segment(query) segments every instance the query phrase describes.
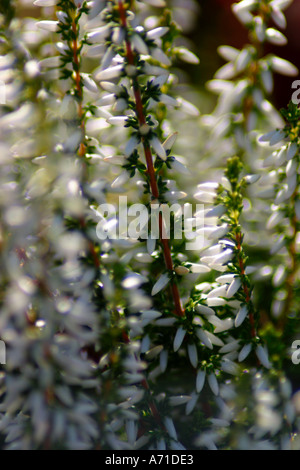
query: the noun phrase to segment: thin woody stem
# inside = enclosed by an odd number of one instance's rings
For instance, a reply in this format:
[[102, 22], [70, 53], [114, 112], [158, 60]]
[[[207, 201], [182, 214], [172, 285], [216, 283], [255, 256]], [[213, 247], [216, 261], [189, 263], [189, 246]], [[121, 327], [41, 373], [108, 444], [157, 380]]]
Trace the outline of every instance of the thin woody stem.
[[[153, 158], [150, 146], [148, 142], [143, 139], [142, 140], [150, 183], [151, 192], [154, 199], [159, 199], [160, 196], [155, 171], [153, 164]], [[165, 263], [168, 270], [173, 274], [174, 270], [170, 247], [168, 241], [164, 236], [164, 226], [161, 212], [159, 215], [159, 222], [160, 240], [162, 244]], [[136, 109], [136, 113], [140, 126], [145, 125], [146, 121], [139, 84], [136, 78], [132, 78]], [[176, 282], [172, 281], [171, 287], [175, 310], [176, 315], [180, 317], [184, 316], [184, 310], [183, 310], [179, 292]], [[128, 64], [134, 66], [135, 64], [135, 59], [130, 42], [126, 39], [126, 56]], [[119, 0], [119, 9], [121, 24], [125, 30], [127, 27], [126, 10], [122, 0]]]
[[[73, 47], [73, 61], [75, 65], [75, 86], [79, 100], [78, 107], [78, 114], [81, 124], [81, 128], [83, 132], [83, 135], [85, 135], [85, 123], [83, 117], [83, 109], [82, 102], [83, 96], [81, 82], [80, 68], [80, 64], [78, 54], [78, 45], [77, 41], [78, 33], [78, 28], [75, 20], [73, 20], [72, 26], [72, 30], [75, 36], [72, 43]], [[86, 148], [83, 142], [81, 142], [80, 147], [78, 152], [80, 157], [85, 157]]]

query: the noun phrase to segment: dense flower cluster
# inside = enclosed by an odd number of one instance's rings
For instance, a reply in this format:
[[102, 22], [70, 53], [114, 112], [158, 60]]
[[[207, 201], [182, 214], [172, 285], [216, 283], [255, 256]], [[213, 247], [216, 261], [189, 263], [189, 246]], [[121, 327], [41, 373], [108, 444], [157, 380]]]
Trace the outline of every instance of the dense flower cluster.
[[[225, 45], [219, 51], [228, 62], [207, 86], [220, 95], [215, 112], [201, 118], [197, 107], [188, 99], [191, 90], [178, 97], [178, 79], [172, 65], [183, 62], [196, 66], [200, 61], [179, 39], [191, 18], [180, 2], [157, 0], [132, 1], [116, 0], [41, 0], [16, 2], [8, 0], [0, 8], [0, 167], [0, 229], [1, 291], [0, 338], [7, 346], [7, 359], [0, 372], [0, 440], [4, 449], [173, 449], [299, 449], [299, 401], [284, 373], [288, 350], [297, 333], [299, 312], [299, 111], [291, 104], [281, 118], [270, 102], [274, 72], [294, 76], [299, 72], [290, 62], [273, 55], [263, 56], [263, 43], [286, 44], [286, 37], [271, 25], [287, 26], [283, 10], [292, 2], [288, 0], [241, 0], [232, 10], [249, 31], [250, 43], [240, 51]], [[146, 210], [146, 216], [130, 223], [137, 236], [131, 236], [122, 224], [122, 206], [114, 205], [125, 198]], [[197, 141], [194, 130], [211, 137], [205, 151], [217, 169], [215, 179], [189, 140]], [[168, 231], [166, 213], [152, 210], [161, 204], [170, 209], [173, 228]], [[183, 222], [183, 209], [197, 202], [202, 204]], [[34, 19], [21, 14], [22, 5], [32, 8]], [[264, 286], [272, 291], [272, 301], [264, 300]], [[197, 169], [204, 165], [200, 176], [192, 174], [193, 160]], [[185, 249], [193, 236], [197, 240], [191, 249]], [[175, 228], [181, 228], [182, 238], [176, 237]], [[150, 234], [157, 221], [156, 237]], [[116, 229], [127, 234], [116, 238]], [[197, 11], [196, 5], [190, 1], [191, 11]], [[266, 157], [270, 145], [274, 152]]]

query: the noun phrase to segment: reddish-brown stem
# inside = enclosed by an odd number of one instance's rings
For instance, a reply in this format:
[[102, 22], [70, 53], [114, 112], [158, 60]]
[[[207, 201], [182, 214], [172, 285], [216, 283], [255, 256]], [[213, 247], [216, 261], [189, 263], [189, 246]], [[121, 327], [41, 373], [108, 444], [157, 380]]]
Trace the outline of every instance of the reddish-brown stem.
[[[77, 33], [78, 33], [77, 27], [75, 19], [72, 24], [72, 30], [75, 36], [73, 40], [73, 61], [75, 65], [75, 85], [77, 94], [79, 99], [78, 108], [78, 115], [81, 122], [81, 126], [84, 136], [85, 134], [85, 125], [83, 117], [82, 98], [82, 91], [80, 71], [80, 65], [79, 61], [78, 52]], [[84, 157], [86, 148], [83, 142], [80, 145], [79, 151], [78, 153], [80, 157]]]
[[[149, 178], [151, 191], [153, 199], [159, 199], [160, 196], [153, 162], [153, 158], [150, 146], [144, 139], [142, 140]], [[163, 248], [163, 252], [166, 266], [172, 275], [174, 270], [170, 247], [167, 239], [163, 236], [164, 232], [164, 226], [161, 212], [159, 218], [160, 238]], [[140, 89], [137, 79], [133, 78], [133, 88], [135, 99], [135, 103], [136, 113], [140, 126], [146, 125], [146, 119], [144, 111]], [[174, 303], [176, 315], [180, 317], [184, 316], [184, 313], [177, 284], [172, 282], [171, 287], [172, 295]], [[135, 66], [135, 59], [130, 42], [126, 39], [126, 56], [128, 65]], [[127, 26], [126, 10], [122, 0], [119, 0], [119, 10], [121, 23], [125, 30]]]

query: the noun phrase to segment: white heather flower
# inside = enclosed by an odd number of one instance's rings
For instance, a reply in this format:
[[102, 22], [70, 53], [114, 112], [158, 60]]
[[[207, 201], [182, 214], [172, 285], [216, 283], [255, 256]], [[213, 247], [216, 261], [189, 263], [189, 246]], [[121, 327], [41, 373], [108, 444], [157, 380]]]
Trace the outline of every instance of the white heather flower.
[[143, 55], [148, 55], [149, 51], [147, 46], [139, 34], [133, 34], [132, 38], [131, 38], [134, 49], [139, 53]]
[[197, 403], [199, 396], [197, 393], [193, 392], [191, 395], [191, 400], [187, 403], [186, 408], [186, 412], [185, 410], [186, 415], [189, 415], [194, 409]]
[[199, 370], [197, 374], [196, 383], [196, 389], [197, 393], [200, 393], [202, 390], [204, 386], [206, 376], [206, 372], [201, 370]]
[[133, 78], [137, 75], [137, 67], [134, 65], [129, 64], [127, 65], [126, 65], [124, 69], [125, 69], [125, 72], [128, 77]]
[[273, 28], [268, 28], [265, 34], [268, 41], [273, 44], [278, 45], [286, 45], [287, 43], [287, 39], [282, 33], [277, 30]]
[[158, 66], [151, 65], [147, 62], [146, 61], [143, 67], [143, 71], [145, 75], [152, 75], [160, 77], [162, 76], [166, 76], [166, 80], [168, 78], [169, 74], [168, 70]]
[[210, 349], [213, 349], [213, 346], [210, 340], [206, 334], [206, 333], [203, 329], [199, 328], [196, 329], [196, 334], [197, 336], [204, 345]]
[[160, 353], [160, 355], [159, 359], [161, 372], [164, 373], [166, 371], [168, 363], [168, 351], [164, 350]]
[[230, 61], [235, 61], [238, 56], [240, 52], [241, 51], [231, 46], [223, 45], [225, 46], [219, 46], [217, 50], [218, 50], [219, 55], [224, 59]]
[[124, 41], [125, 37], [125, 34], [123, 29], [121, 28], [115, 28], [113, 32], [112, 38], [112, 42], [116, 44], [120, 44]]
[[274, 88], [274, 83], [273, 76], [271, 72], [268, 68], [262, 68], [261, 75], [263, 86], [265, 90], [268, 94], [272, 93], [272, 92]]
[[96, 58], [103, 57], [104, 54], [106, 49], [105, 46], [106, 45], [100, 44], [101, 45], [90, 46], [86, 51], [85, 49], [83, 55], [87, 56], [85, 57], [89, 57]]
[[40, 61], [38, 65], [42, 68], [55, 68], [59, 67], [60, 63], [60, 57], [58, 56], [52, 56], [54, 57], [49, 57]]
[[284, 10], [290, 6], [292, 4], [293, 0], [273, 0], [270, 4], [270, 5], [273, 9], [274, 7], [279, 9]]
[[171, 440], [170, 446], [171, 450], [178, 451], [183, 451], [187, 449], [181, 444], [181, 443], [177, 441]]
[[198, 304], [195, 308], [198, 313], [205, 315], [215, 315], [215, 313], [213, 309], [204, 305], [200, 304]]
[[261, 177], [262, 176], [258, 175], [252, 174], [254, 175], [248, 175], [244, 177], [246, 178], [244, 178], [248, 185], [249, 184], [253, 184], [257, 182]]
[[244, 345], [239, 354], [238, 359], [239, 362], [243, 362], [248, 356], [250, 353], [252, 349], [252, 345], [251, 344], [247, 344], [245, 345]]
[[91, 92], [93, 93], [97, 93], [98, 92], [98, 88], [96, 84], [92, 78], [87, 74], [83, 74], [82, 72], [81, 76], [83, 81], [83, 85]]
[[218, 396], [219, 392], [219, 385], [216, 377], [214, 373], [210, 373], [209, 375], [208, 373], [207, 380], [209, 385], [211, 389], [214, 394], [214, 395]]
[[215, 288], [211, 291], [209, 293], [207, 296], [207, 298], [216, 297], [220, 296], [221, 297], [227, 297], [226, 292], [228, 287], [226, 285], [222, 285], [222, 286]]
[[181, 395], [177, 396], [173, 396], [169, 397], [169, 402], [171, 406], [177, 406], [185, 404], [190, 401], [191, 397], [186, 395]]
[[[222, 80], [215, 79], [208, 81], [206, 84], [207, 89], [212, 92], [218, 94], [220, 94], [226, 92], [232, 91], [234, 87], [234, 85], [230, 82], [226, 80]], [[212, 116], [208, 117], [211, 118], [211, 117]]]
[[138, 427], [136, 422], [132, 420], [128, 420], [130, 421], [126, 421], [126, 431], [128, 442], [132, 445], [135, 443], [137, 436]]
[[166, 273], [164, 274], [162, 274], [154, 285], [151, 292], [151, 295], [154, 296], [158, 293], [165, 288], [170, 281], [170, 278], [168, 274]]
[[243, 10], [250, 11], [254, 9], [256, 5], [256, 1], [254, 0], [243, 0], [238, 3], [234, 5], [236, 10], [242, 11]]
[[219, 352], [223, 354], [238, 350], [239, 346], [239, 340], [233, 340], [223, 346], [219, 351]]
[[162, 316], [162, 313], [158, 311], [154, 310], [145, 310], [143, 311], [142, 312], [142, 319], [145, 320], [151, 320], [151, 321], [156, 319]]
[[212, 261], [212, 265], [213, 269], [216, 265], [222, 265], [227, 263], [232, 259], [233, 255], [233, 251], [230, 249], [226, 249], [220, 254], [215, 256]]
[[122, 90], [123, 89], [119, 86], [113, 83], [104, 81], [101, 81], [100, 84], [101, 87], [106, 91], [113, 94], [118, 95]]
[[275, 131], [275, 132], [272, 136], [270, 140], [270, 146], [273, 146], [280, 142], [285, 138], [285, 134], [283, 130], [278, 130], [280, 131]]
[[132, 136], [127, 143], [125, 147], [125, 148], [124, 152], [127, 157], [131, 157], [130, 156], [137, 147], [139, 143], [139, 141], [137, 137], [136, 136]]
[[57, 4], [58, 0], [36, 0], [32, 3], [34, 3], [34, 5], [41, 7], [48, 7], [55, 6]]
[[287, 24], [285, 16], [280, 9], [274, 6], [273, 6], [271, 14], [271, 16], [273, 20], [278, 27], [282, 29], [285, 29]]
[[156, 136], [153, 136], [150, 141], [151, 144], [154, 150], [161, 159], [166, 160], [167, 156], [166, 152], [163, 146], [159, 140]]
[[167, 27], [159, 27], [147, 32], [146, 34], [148, 39], [154, 40], [159, 38], [165, 35], [169, 30], [169, 28]]
[[172, 168], [178, 172], [184, 175], [191, 175], [191, 173], [189, 169], [179, 161], [175, 158], [174, 158], [172, 162]]
[[203, 264], [201, 264], [191, 263], [191, 268], [190, 268], [192, 273], [199, 273], [197, 274], [203, 273], [207, 273], [211, 271], [211, 269], [207, 266]]
[[155, 47], [157, 48], [151, 48], [151, 56], [159, 62], [164, 65], [168, 67], [172, 65], [172, 63], [168, 56], [159, 48]]
[[120, 127], [124, 127], [128, 119], [128, 117], [126, 116], [113, 116], [108, 119], [107, 118], [107, 122], [113, 125], [120, 126]]
[[286, 242], [284, 234], [280, 235], [273, 245], [270, 250], [270, 254], [272, 255], [280, 251], [281, 249], [285, 244]]
[[181, 109], [188, 115], [194, 117], [198, 117], [200, 114], [199, 109], [194, 105], [190, 102], [186, 100], [181, 97], [179, 97], [178, 96], [177, 101], [179, 104]]
[[112, 188], [119, 188], [123, 186], [130, 178], [129, 173], [125, 170], [112, 182], [111, 187]]
[[159, 345], [154, 347], [148, 351], [147, 352], [145, 356], [147, 360], [151, 360], [153, 359], [161, 353], [163, 349], [163, 346], [161, 345]]
[[175, 133], [170, 134], [167, 138], [162, 144], [166, 152], [172, 149], [173, 145], [174, 145], [178, 135], [178, 132], [173, 132]]
[[255, 351], [258, 358], [261, 363], [265, 368], [269, 369], [271, 368], [271, 364], [268, 357], [268, 354], [266, 346], [258, 345]]
[[234, 274], [224, 274], [226, 275], [222, 275], [217, 278], [216, 277], [216, 282], [220, 283], [221, 284], [225, 283], [226, 284], [230, 284], [235, 279], [236, 275]]
[[187, 331], [182, 328], [183, 327], [179, 327], [175, 335], [173, 345], [174, 352], [178, 351], [181, 346], [185, 336], [186, 332]]
[[294, 160], [289, 160], [286, 166], [286, 174], [288, 178], [293, 177], [297, 172], [297, 166], [298, 166], [296, 161]]
[[193, 53], [187, 49], [183, 47], [177, 47], [179, 48], [174, 48], [174, 51], [177, 56], [182, 60], [185, 62], [196, 65], [200, 63], [200, 61], [198, 57]]
[[148, 238], [147, 241], [147, 250], [150, 256], [151, 255], [152, 255], [155, 250], [156, 246], [156, 239]]
[[145, 335], [142, 340], [141, 343], [140, 349], [141, 353], [145, 353], [149, 350], [151, 342], [149, 335]]
[[225, 214], [227, 210], [225, 206], [222, 205], [218, 205], [204, 212], [205, 218], [216, 217], [220, 217]]
[[299, 72], [296, 66], [295, 66], [290, 62], [284, 59], [277, 57], [278, 56], [273, 56], [270, 60], [270, 62], [272, 70], [281, 74], [289, 76], [297, 76]]
[[58, 21], [44, 20], [37, 22], [36, 25], [38, 28], [51, 32], [57, 32], [59, 23]]
[[241, 7], [240, 4], [234, 4], [232, 7], [232, 9], [234, 13], [240, 21], [244, 24], [248, 24], [252, 22], [253, 17], [249, 10]]
[[105, 26], [99, 28], [87, 34], [87, 38], [89, 42], [94, 43], [99, 43], [108, 37], [110, 33], [111, 28], [109, 25], [105, 25]]
[[166, 105], [172, 107], [178, 107], [179, 105], [178, 101], [174, 98], [168, 95], [162, 93], [160, 96], [160, 102], [161, 102]]
[[200, 191], [195, 194], [194, 195], [195, 199], [203, 203], [213, 203], [216, 197], [216, 193], [215, 192], [201, 191]]
[[164, 424], [168, 433], [172, 439], [177, 440], [177, 435], [175, 427], [173, 421], [170, 417], [165, 417], [164, 420]]
[[272, 279], [272, 282], [275, 287], [279, 287], [284, 281], [287, 275], [286, 269], [284, 266], [280, 265], [277, 269]]
[[157, 446], [157, 450], [166, 450], [166, 444], [164, 439], [162, 438], [158, 441]]
[[164, 8], [166, 6], [166, 2], [163, 0], [144, 0], [144, 2], [152, 6], [159, 8]]
[[265, 38], [265, 26], [261, 17], [257, 16], [254, 19], [255, 28], [255, 32], [258, 40], [260, 41], [258, 42], [263, 42]]
[[217, 297], [213, 297], [211, 298], [207, 298], [206, 301], [208, 306], [211, 307], [222, 306], [226, 305], [227, 301], [225, 299]]
[[187, 349], [188, 349], [188, 353], [190, 361], [193, 367], [196, 368], [198, 363], [198, 355], [196, 345], [193, 343], [189, 343]]
[[27, 62], [24, 67], [24, 71], [28, 78], [33, 78], [37, 77], [40, 73], [40, 67], [38, 61], [34, 60], [31, 60]]
[[224, 342], [222, 340], [212, 333], [208, 331], [205, 331], [206, 335], [213, 345], [220, 346], [220, 347], [224, 346]]
[[95, 74], [95, 79], [101, 82], [102, 81], [111, 80], [119, 77], [121, 74], [123, 70], [123, 66], [122, 64], [118, 64], [120, 65], [113, 66], [106, 69], [101, 70]]
[[190, 271], [189, 269], [183, 266], [179, 266], [175, 268], [176, 275], [177, 274], [181, 276], [187, 275]]
[[240, 326], [244, 321], [248, 314], [248, 307], [245, 305], [243, 305], [240, 309], [236, 317], [235, 322], [235, 326], [236, 328]]
[[226, 235], [229, 232], [230, 228], [227, 224], [223, 224], [222, 226], [218, 226], [213, 229], [207, 236], [208, 240], [214, 240], [219, 239]]
[[239, 371], [237, 364], [230, 360], [226, 358], [223, 358], [221, 364], [221, 369], [225, 372], [232, 375], [237, 375]]
[[252, 59], [252, 55], [251, 55], [249, 50], [247, 49], [243, 49], [239, 54], [235, 62], [235, 70], [238, 72], [242, 72], [247, 66]]
[[294, 158], [294, 157], [298, 151], [298, 147], [296, 143], [290, 143], [288, 147], [287, 154], [287, 159], [288, 161]]
[[226, 295], [227, 298], [230, 298], [234, 296], [240, 288], [242, 284], [242, 282], [240, 278], [239, 277], [235, 277], [228, 288]]

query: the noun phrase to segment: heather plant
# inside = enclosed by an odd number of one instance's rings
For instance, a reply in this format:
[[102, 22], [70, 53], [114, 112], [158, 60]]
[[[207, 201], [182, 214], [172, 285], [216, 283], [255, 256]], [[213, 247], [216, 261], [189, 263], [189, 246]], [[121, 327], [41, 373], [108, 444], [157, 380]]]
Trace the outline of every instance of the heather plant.
[[295, 77], [299, 72], [288, 60], [264, 52], [265, 42], [283, 46], [287, 40], [280, 30], [286, 27], [284, 12], [291, 0], [242, 0], [231, 8], [249, 33], [249, 43], [240, 50], [222, 45], [218, 51], [227, 61], [207, 87], [219, 95], [215, 109], [202, 117], [192, 98], [197, 96], [190, 85], [180, 86], [179, 64], [199, 65], [199, 58], [184, 45], [184, 27], [175, 21], [185, 9], [184, 2], [104, 0], [7, 0], [0, 5], [0, 166], [1, 347], [5, 346], [0, 375], [0, 433], [2, 449], [63, 449], [132, 450], [239, 449], [260, 450], [299, 449], [299, 378], [296, 345], [299, 332], [299, 109], [292, 102], [281, 112], [272, 105], [273, 72]]

